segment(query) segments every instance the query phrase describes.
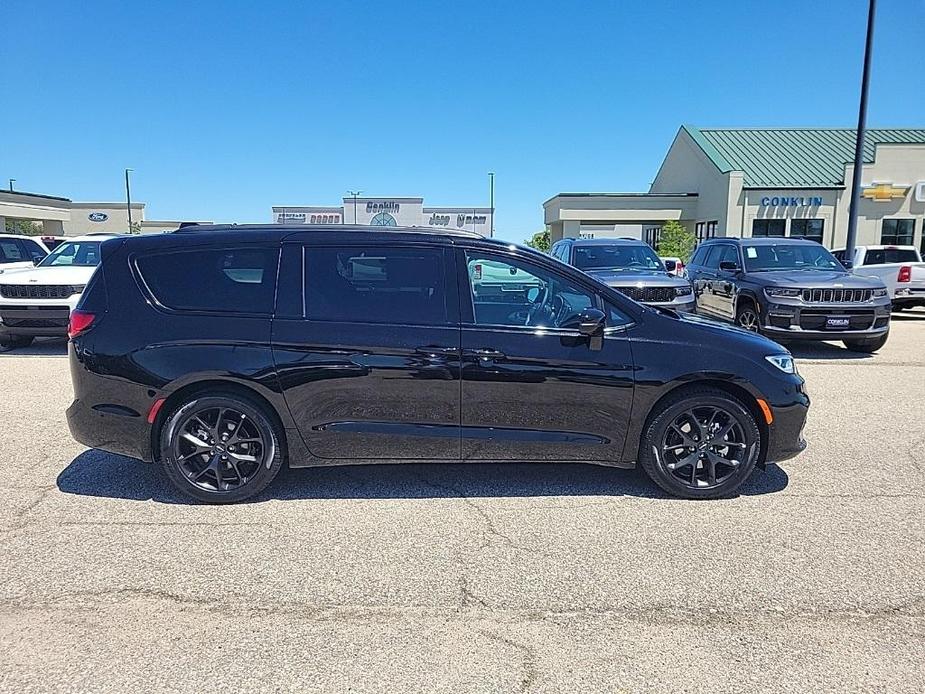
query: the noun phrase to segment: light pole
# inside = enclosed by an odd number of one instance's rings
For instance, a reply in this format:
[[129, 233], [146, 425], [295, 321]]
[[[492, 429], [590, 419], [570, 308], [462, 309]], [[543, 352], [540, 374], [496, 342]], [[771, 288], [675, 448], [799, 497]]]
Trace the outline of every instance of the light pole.
[[14, 188], [13, 185], [16, 180], [17, 179], [11, 178], [9, 180], [9, 192], [14, 192]]
[[858, 210], [862, 172], [862, 159], [865, 136], [870, 65], [876, 6], [876, 0], [869, 0], [869, 6], [861, 88], [859, 111], [853, 172], [849, 210], [846, 248], [844, 256], [848, 268], [853, 267], [853, 260], [856, 243]]
[[354, 191], [348, 190], [348, 195], [352, 196], [353, 200], [354, 218], [354, 224], [357, 224], [357, 197], [364, 191], [360, 190]]
[[490, 196], [490, 237], [493, 237], [494, 233], [494, 215], [495, 211], [494, 198], [494, 184], [495, 172], [488, 172], [489, 180], [489, 184], [490, 188], [489, 192]]
[[126, 198], [127, 210], [129, 233], [134, 233], [133, 228], [133, 223], [131, 205], [130, 180], [129, 174], [133, 169], [125, 168], [125, 178]]

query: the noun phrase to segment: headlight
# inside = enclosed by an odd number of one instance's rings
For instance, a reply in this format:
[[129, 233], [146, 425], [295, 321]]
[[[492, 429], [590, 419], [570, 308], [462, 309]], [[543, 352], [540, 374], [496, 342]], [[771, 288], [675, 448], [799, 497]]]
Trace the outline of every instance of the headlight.
[[692, 294], [692, 288], [689, 286], [685, 286], [681, 287], [676, 287], [675, 292], [676, 296], [687, 296]]
[[790, 374], [794, 374], [796, 371], [794, 360], [790, 354], [780, 354], [776, 355], [765, 356], [765, 359], [783, 372]]
[[84, 290], [86, 285], [72, 285], [71, 288], [71, 295], [80, 294], [82, 294]]
[[798, 297], [802, 294], [802, 289], [786, 288], [766, 288], [765, 291], [766, 295], [770, 297], [786, 297], [793, 298]]
[[876, 298], [880, 297], [884, 297], [888, 295], [888, 290], [885, 288], [881, 288], [877, 289], [873, 289], [872, 296]]

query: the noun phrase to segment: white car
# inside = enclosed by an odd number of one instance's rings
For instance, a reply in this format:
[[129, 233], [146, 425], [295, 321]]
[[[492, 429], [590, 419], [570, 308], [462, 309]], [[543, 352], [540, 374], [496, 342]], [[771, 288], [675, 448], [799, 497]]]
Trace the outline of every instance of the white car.
[[85, 287], [100, 261], [102, 243], [109, 238], [118, 238], [116, 234], [76, 237], [61, 244], [34, 267], [23, 269], [0, 274], [0, 346], [9, 347], [28, 346], [36, 336], [66, 336], [71, 311], [75, 308]]
[[[856, 246], [853, 261], [853, 272], [858, 275], [875, 277], [883, 281], [887, 288], [894, 309], [899, 310], [916, 306], [925, 306], [925, 266], [917, 249], [911, 245], [871, 245], [869, 246]], [[840, 249], [832, 252], [843, 263], [845, 259], [845, 249]]]
[[40, 239], [24, 235], [0, 234], [0, 274], [8, 271], [32, 268], [37, 262], [43, 259], [49, 254], [49, 250]]

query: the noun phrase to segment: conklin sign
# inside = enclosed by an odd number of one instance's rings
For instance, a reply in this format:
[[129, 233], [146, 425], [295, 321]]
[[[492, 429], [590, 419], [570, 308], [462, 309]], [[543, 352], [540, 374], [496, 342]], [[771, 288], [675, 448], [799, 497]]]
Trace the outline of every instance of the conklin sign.
[[775, 207], [783, 206], [787, 207], [804, 206], [821, 206], [824, 199], [820, 196], [809, 196], [805, 197], [799, 196], [765, 196], [760, 199], [760, 206], [766, 207], [770, 206]]

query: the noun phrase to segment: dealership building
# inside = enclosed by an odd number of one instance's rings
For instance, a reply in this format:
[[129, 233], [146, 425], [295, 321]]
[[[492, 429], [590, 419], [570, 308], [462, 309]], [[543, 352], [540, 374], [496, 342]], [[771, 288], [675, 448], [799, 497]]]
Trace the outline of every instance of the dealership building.
[[[741, 237], [762, 236], [811, 238], [832, 249], [845, 246], [856, 133], [853, 129], [784, 128], [780, 129], [704, 129], [681, 126], [647, 193], [561, 193], [544, 202], [545, 219], [553, 242], [564, 237], [597, 237], [636, 236], [656, 246], [662, 224], [672, 219], [681, 223], [701, 239], [724, 236]], [[862, 169], [857, 244], [913, 244], [922, 249], [925, 220], [925, 129], [871, 129], [866, 132]]]
[[316, 225], [345, 223], [388, 227], [393, 226], [410, 226], [463, 229], [490, 236], [493, 228], [491, 208], [466, 206], [448, 207], [425, 207], [423, 197], [353, 197], [344, 197], [340, 206], [272, 206], [272, 214], [274, 223]]
[[[76, 202], [64, 197], [16, 191], [0, 191], [0, 234], [6, 226], [6, 220], [20, 220], [41, 223], [43, 235], [52, 236], [78, 236], [93, 233], [126, 233], [129, 229], [129, 214], [126, 202]], [[156, 233], [175, 230], [181, 222], [168, 220], [145, 220], [145, 202], [133, 202], [131, 206], [133, 222], [139, 224], [141, 233]]]

